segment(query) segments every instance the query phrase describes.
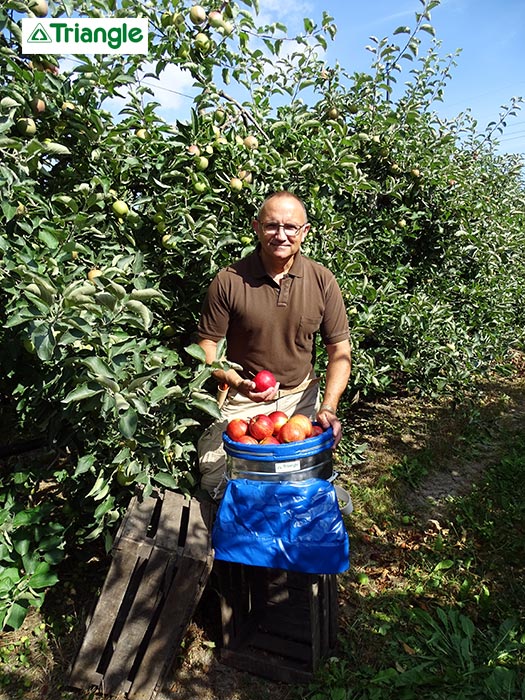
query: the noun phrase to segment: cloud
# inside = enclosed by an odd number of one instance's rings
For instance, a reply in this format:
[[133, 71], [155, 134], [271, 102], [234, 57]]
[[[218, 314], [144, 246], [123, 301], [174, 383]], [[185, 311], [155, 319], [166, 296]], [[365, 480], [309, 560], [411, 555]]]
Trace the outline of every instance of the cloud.
[[314, 4], [308, 0], [293, 0], [290, 2], [284, 2], [281, 0], [260, 0], [259, 6], [260, 12], [257, 19], [262, 24], [267, 24], [275, 22], [280, 22], [287, 25], [291, 31], [296, 31], [302, 27], [302, 20], [314, 12]]
[[[144, 94], [144, 103], [156, 102], [161, 105], [156, 111], [162, 118], [171, 123], [178, 119], [186, 117], [193, 100], [193, 92], [192, 88], [193, 78], [189, 72], [181, 69], [178, 65], [168, 65], [157, 79], [148, 76], [141, 79], [141, 84], [150, 89], [153, 94]], [[119, 90], [123, 98], [112, 98], [104, 101], [104, 107], [116, 115], [128, 102], [129, 92], [137, 88], [133, 86], [129, 88], [125, 86]], [[154, 72], [154, 67], [146, 64], [142, 73]]]

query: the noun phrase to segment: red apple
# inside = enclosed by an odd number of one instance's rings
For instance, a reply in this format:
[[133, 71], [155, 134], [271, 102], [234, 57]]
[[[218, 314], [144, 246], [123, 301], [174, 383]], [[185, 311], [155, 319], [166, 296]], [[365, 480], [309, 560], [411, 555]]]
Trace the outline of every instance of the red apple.
[[281, 444], [277, 438], [273, 436], [269, 436], [261, 440], [259, 444], [264, 445], [270, 444], [274, 445], [278, 445]]
[[281, 429], [279, 433], [279, 441], [282, 443], [287, 443], [299, 441], [306, 439], [305, 429], [300, 423], [288, 421]]
[[249, 435], [242, 435], [237, 441], [237, 442], [245, 444], [258, 444], [258, 441], [253, 437]]
[[239, 419], [232, 419], [228, 424], [226, 428], [226, 432], [228, 436], [231, 439], [235, 441], [239, 441], [239, 438], [247, 434], [248, 428], [248, 424], [245, 420]]
[[294, 414], [289, 420], [289, 422], [300, 425], [304, 429], [305, 437], [310, 437], [312, 428], [312, 423], [308, 417], [302, 414]]
[[276, 385], [276, 380], [273, 374], [267, 370], [262, 370], [256, 374], [253, 380], [256, 386], [256, 392], [262, 392]]
[[323, 428], [319, 425], [312, 425], [312, 427], [310, 437], [314, 437], [319, 435], [323, 433]]
[[268, 417], [273, 421], [274, 427], [273, 435], [277, 436], [279, 432], [282, 427], [288, 420], [288, 416], [284, 412], [277, 410], [270, 413]]
[[249, 420], [248, 427], [248, 433], [258, 441], [270, 436], [273, 434], [274, 424], [268, 416], [264, 414], [259, 414]]

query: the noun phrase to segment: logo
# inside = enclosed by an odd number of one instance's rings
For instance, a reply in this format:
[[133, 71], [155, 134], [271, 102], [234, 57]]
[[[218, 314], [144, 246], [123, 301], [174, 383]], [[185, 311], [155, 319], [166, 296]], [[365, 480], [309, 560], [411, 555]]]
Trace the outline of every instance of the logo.
[[148, 54], [148, 20], [144, 18], [128, 18], [124, 19], [102, 18], [96, 19], [90, 18], [56, 19], [22, 18], [22, 53], [28, 54]]
[[52, 39], [48, 34], [43, 27], [40, 22], [35, 28], [31, 34], [31, 36], [27, 39], [28, 43], [36, 43], [40, 44], [47, 43], [52, 43]]

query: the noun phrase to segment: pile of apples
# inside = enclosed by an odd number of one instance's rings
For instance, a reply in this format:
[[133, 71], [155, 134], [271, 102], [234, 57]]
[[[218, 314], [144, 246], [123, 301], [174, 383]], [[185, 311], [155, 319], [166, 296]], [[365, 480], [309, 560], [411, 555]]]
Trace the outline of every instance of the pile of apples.
[[324, 431], [319, 425], [313, 424], [309, 418], [302, 414], [295, 414], [289, 418], [283, 411], [275, 411], [269, 414], [259, 414], [246, 420], [238, 418], [230, 420], [226, 428], [226, 433], [230, 439], [236, 442], [248, 444], [280, 444], [301, 441], [320, 434]]

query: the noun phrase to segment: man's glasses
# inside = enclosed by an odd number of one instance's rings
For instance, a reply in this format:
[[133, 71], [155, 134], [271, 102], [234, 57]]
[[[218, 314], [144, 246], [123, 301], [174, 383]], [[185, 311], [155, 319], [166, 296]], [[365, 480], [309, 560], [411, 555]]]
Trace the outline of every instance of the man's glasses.
[[304, 226], [306, 226], [306, 222], [299, 226], [291, 223], [280, 224], [276, 222], [267, 222], [263, 223], [259, 222], [259, 223], [265, 235], [274, 235], [278, 234], [281, 228], [282, 228], [286, 236], [290, 238], [296, 237]]

